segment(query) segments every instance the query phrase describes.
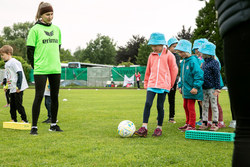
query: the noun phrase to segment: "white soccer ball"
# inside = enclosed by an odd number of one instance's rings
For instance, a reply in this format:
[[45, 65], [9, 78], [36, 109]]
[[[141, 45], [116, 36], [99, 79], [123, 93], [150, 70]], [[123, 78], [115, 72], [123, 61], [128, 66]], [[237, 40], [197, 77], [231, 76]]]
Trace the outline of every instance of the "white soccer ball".
[[117, 130], [118, 134], [122, 137], [129, 137], [133, 136], [134, 132], [135, 132], [136, 128], [133, 122], [132, 122], [128, 120], [125, 120], [121, 122], [120, 123], [118, 126]]

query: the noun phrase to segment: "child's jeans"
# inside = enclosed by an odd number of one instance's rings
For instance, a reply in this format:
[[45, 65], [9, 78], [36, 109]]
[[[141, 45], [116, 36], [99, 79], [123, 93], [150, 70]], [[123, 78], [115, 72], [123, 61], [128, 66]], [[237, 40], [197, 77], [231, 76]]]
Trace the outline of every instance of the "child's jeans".
[[213, 116], [212, 121], [214, 122], [218, 122], [218, 109], [217, 100], [217, 96], [213, 95], [214, 91], [214, 89], [203, 89], [203, 99], [202, 104], [203, 106], [202, 111], [203, 111], [202, 115], [203, 121], [208, 121], [208, 114], [209, 106], [211, 103], [211, 107]]
[[[147, 96], [145, 105], [144, 110], [143, 119], [143, 123], [148, 123], [148, 121], [150, 114], [150, 110], [152, 106], [153, 101], [156, 93], [151, 91], [147, 91]], [[158, 125], [161, 126], [162, 126], [164, 117], [164, 105], [166, 94], [167, 93], [158, 93], [157, 103], [158, 117]]]
[[193, 99], [185, 99], [184, 97], [184, 101], [183, 106], [185, 111], [186, 117], [186, 124], [188, 124], [194, 128], [195, 128], [196, 115], [195, 110], [195, 101], [197, 100]]

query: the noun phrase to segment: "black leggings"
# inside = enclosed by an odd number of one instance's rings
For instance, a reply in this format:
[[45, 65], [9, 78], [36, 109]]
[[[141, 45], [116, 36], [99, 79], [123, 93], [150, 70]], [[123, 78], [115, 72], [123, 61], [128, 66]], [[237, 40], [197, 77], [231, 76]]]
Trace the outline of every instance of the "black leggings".
[[61, 74], [49, 74], [47, 75], [34, 75], [35, 85], [35, 97], [32, 108], [32, 126], [37, 126], [37, 123], [40, 112], [40, 108], [42, 100], [44, 96], [44, 92], [47, 79], [47, 78], [49, 79], [51, 98], [51, 109], [52, 123], [56, 123], [57, 119], [58, 107], [58, 97], [59, 91]]
[[[158, 93], [157, 103], [158, 117], [157, 116], [158, 121], [158, 125], [161, 126], [162, 126], [164, 117], [164, 105], [166, 94], [167, 93]], [[148, 121], [150, 114], [150, 110], [152, 106], [153, 101], [156, 93], [155, 92], [147, 91], [147, 96], [145, 105], [144, 110], [143, 119], [143, 123], [148, 123]]]
[[233, 114], [236, 119], [236, 135], [235, 139], [234, 146], [233, 160], [232, 165], [236, 167], [243, 166], [250, 166], [250, 112], [249, 108], [250, 82], [249, 78], [250, 66], [250, 50], [249, 46], [250, 32], [250, 20], [247, 21], [240, 24], [226, 33], [224, 37], [224, 58], [226, 74], [227, 81], [228, 85], [229, 93]]

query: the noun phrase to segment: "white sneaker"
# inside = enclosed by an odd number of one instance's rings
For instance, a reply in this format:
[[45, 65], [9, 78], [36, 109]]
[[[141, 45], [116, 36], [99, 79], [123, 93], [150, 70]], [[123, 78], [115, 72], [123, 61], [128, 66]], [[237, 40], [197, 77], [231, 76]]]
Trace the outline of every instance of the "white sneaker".
[[236, 120], [232, 120], [229, 125], [228, 127], [232, 128], [236, 128]]

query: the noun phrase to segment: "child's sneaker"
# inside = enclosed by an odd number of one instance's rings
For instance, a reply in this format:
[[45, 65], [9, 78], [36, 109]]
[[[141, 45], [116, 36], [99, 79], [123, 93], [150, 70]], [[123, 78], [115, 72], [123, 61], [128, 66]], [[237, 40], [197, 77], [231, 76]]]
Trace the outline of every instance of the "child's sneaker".
[[207, 125], [209, 129], [212, 125], [212, 124], [208, 122]]
[[196, 128], [191, 126], [186, 127], [188, 128], [181, 130], [184, 132], [190, 130], [196, 130]]
[[47, 118], [46, 120], [41, 123], [51, 123], [52, 122], [51, 118]]
[[196, 121], [196, 125], [201, 126], [202, 124], [202, 120], [201, 120], [197, 122]]
[[28, 120], [22, 120], [21, 123], [29, 123]]
[[2, 107], [9, 107], [11, 105], [7, 104], [4, 106]]
[[177, 128], [180, 130], [186, 129], [188, 126], [188, 124], [185, 124], [184, 126]]
[[37, 128], [31, 128], [30, 134], [33, 135], [37, 135], [38, 133], [37, 132]]
[[217, 131], [219, 129], [218, 126], [217, 126], [214, 124], [213, 124], [210, 129], [210, 131]]
[[135, 131], [134, 135], [135, 134], [142, 137], [147, 137], [147, 133], [148, 131], [145, 127], [141, 127], [138, 131]]
[[64, 132], [63, 131], [63, 129], [62, 131], [58, 125], [53, 125], [55, 126], [50, 126], [49, 132], [50, 131]]
[[232, 120], [229, 125], [228, 127], [232, 128], [236, 128], [236, 120]]
[[218, 128], [225, 128], [227, 126], [225, 124], [219, 123], [218, 122], [218, 126], [217, 124]]
[[200, 130], [207, 130], [209, 127], [204, 124], [206, 123], [204, 123], [197, 129]]
[[156, 128], [153, 134], [151, 135], [156, 137], [158, 136], [161, 136], [162, 134], [162, 130], [160, 128]]
[[170, 118], [169, 121], [169, 123], [173, 123], [173, 124], [177, 122], [173, 119], [175, 118]]

